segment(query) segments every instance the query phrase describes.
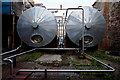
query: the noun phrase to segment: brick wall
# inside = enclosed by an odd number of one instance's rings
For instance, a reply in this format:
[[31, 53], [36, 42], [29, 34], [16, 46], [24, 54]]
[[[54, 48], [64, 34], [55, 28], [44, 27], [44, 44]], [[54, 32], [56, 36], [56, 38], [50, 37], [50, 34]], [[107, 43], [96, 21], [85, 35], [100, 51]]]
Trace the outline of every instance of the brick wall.
[[114, 2], [111, 6], [111, 15], [110, 24], [108, 25], [110, 25], [109, 29], [109, 33], [108, 37], [109, 41], [109, 47], [107, 47], [111, 50], [120, 50], [120, 2], [116, 2], [115, 4]]
[[[98, 44], [98, 48], [100, 49], [107, 50], [119, 50], [120, 52], [120, 2], [112, 3], [113, 2], [109, 3], [108, 2], [100, 3], [102, 2], [97, 2], [92, 6], [102, 11], [103, 15], [106, 20], [107, 26], [107, 30], [105, 35], [102, 41]], [[102, 10], [100, 7], [102, 6], [104, 6]]]

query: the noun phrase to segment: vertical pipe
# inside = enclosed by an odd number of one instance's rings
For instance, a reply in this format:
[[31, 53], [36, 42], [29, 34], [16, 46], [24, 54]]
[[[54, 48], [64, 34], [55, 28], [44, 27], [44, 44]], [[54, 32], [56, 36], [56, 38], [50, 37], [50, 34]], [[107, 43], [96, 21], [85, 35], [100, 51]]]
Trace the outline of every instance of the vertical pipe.
[[63, 45], [64, 35], [64, 31], [63, 20], [62, 22], [63, 18], [63, 16], [61, 20], [62, 30], [62, 39], [63, 37], [62, 42], [62, 49], [63, 47], [64, 43]]
[[69, 9], [72, 10], [73, 9], [74, 10], [78, 9], [82, 9], [82, 53], [80, 54], [84, 54], [84, 9], [82, 8], [68, 8], [66, 11], [65, 21], [66, 23], [67, 14]]
[[63, 21], [64, 33], [64, 38], [63, 36], [64, 42], [63, 40], [64, 44], [64, 49], [66, 46], [66, 41], [65, 37], [66, 33], [65, 28], [65, 14], [63, 12], [63, 20], [61, 21]]
[[62, 18], [62, 22], [63, 30], [63, 49], [64, 47], [64, 42], [65, 38], [64, 40], [64, 33], [65, 35], [64, 31], [64, 27], [65, 29], [63, 22], [64, 24], [63, 20], [63, 16]]
[[84, 8], [82, 11], [82, 54], [84, 54]]
[[58, 19], [58, 47], [60, 47], [59, 43], [60, 39], [59, 41], [60, 35], [60, 24]]
[[13, 61], [10, 59], [5, 58], [4, 61], [9, 61], [10, 63], [10, 75], [13, 75]]
[[11, 68], [10, 73], [11, 71], [10, 75], [13, 75], [13, 62], [11, 60]]

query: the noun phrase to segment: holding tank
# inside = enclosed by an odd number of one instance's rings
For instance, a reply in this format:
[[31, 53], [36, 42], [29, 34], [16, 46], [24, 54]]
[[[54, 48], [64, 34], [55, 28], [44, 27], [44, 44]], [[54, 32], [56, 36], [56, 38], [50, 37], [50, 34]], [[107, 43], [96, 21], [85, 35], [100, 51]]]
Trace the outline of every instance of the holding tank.
[[20, 37], [23, 42], [30, 46], [37, 47], [41, 47], [46, 45], [50, 43], [55, 37], [57, 33], [57, 22], [55, 16], [50, 12], [46, 9], [41, 7], [35, 7], [31, 8], [27, 10], [24, 12], [23, 13], [20, 17], [17, 24], [17, 31]]
[[[82, 7], [84, 10], [84, 39], [85, 47], [91, 47], [96, 45], [101, 41], [104, 36], [106, 32], [106, 22], [101, 12], [94, 8], [90, 7]], [[82, 10], [78, 10], [80, 11], [75, 11], [71, 12], [71, 13], [68, 18], [66, 24], [66, 28], [67, 34], [71, 41], [78, 46], [79, 46], [79, 41], [83, 40], [82, 39]]]

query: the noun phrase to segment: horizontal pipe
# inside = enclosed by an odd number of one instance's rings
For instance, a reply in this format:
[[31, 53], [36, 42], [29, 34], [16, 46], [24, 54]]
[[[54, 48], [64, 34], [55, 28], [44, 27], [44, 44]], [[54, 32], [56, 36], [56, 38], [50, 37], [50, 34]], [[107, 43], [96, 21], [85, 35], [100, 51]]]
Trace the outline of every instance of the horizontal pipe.
[[57, 8], [46, 8], [49, 10], [67, 10], [67, 8], [61, 8], [63, 9]]
[[79, 50], [79, 48], [37, 48], [35, 49], [44, 50]]
[[82, 8], [69, 8], [66, 10], [81, 10], [79, 9], [84, 10], [83, 8]]
[[22, 45], [20, 45], [20, 46], [13, 50], [2, 53], [0, 53], [0, 57], [1, 56], [14, 52], [20, 49]]
[[[49, 72], [113, 72], [115, 70], [76, 70], [72, 69], [74, 70], [70, 69], [71, 70], [67, 69], [69, 70], [63, 69], [47, 69], [46, 71]], [[19, 73], [20, 72], [45, 72], [45, 70], [46, 69], [21, 69], [17, 72]]]
[[[104, 65], [110, 69], [112, 70], [64, 70], [62, 69], [63, 70], [51, 69], [47, 69], [47, 72], [114, 72], [115, 70], [115, 69], [108, 65], [104, 63], [89, 55], [87, 55], [86, 53], [84, 54], [90, 57], [95, 60]], [[36, 49], [32, 49], [18, 54], [5, 58], [3, 59], [6, 61], [12, 62], [11, 63], [11, 74], [13, 74], [13, 61], [9, 58], [13, 58], [24, 54], [35, 50], [38, 49], [43, 49], [41, 50], [46, 49], [48, 48], [34, 48]], [[21, 72], [43, 72], [46, 70], [42, 69], [33, 70], [27, 69], [21, 69], [23, 70], [19, 70], [18, 73]], [[57, 50], [68, 50], [69, 48], [55, 48]], [[72, 48], [71, 49], [75, 50], [75, 49], [78, 50], [76, 48]], [[53, 51], [54, 48], [49, 48], [47, 49], [52, 49]], [[78, 47], [78, 49], [79, 49], [79, 48]]]
[[71, 70], [67, 69], [69, 70], [64, 69], [66, 70], [62, 69], [63, 70], [57, 69], [46, 69], [48, 70], [42, 69], [22, 69], [17, 72], [17, 73], [22, 72], [46, 72], [44, 71], [51, 72], [114, 72], [116, 70], [110, 66], [106, 64], [101, 61], [100, 61], [93, 57], [85, 53], [85, 56], [86, 54], [89, 58], [90, 57], [100, 63], [109, 68], [109, 70]]

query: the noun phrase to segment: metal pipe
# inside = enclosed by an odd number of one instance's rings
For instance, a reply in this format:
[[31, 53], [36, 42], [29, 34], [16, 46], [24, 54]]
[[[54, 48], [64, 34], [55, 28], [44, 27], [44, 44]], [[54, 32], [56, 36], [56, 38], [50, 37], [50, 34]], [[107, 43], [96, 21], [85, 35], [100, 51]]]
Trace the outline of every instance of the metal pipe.
[[10, 75], [13, 75], [13, 60], [9, 59], [12, 58], [13, 58], [21, 55], [35, 50], [37, 49], [31, 49], [33, 50], [29, 50], [15, 55], [8, 57], [7, 57], [2, 60], [7, 61], [8, 61], [11, 63], [10, 66], [11, 64]]
[[108, 68], [113, 70], [111, 71], [115, 71], [116, 70], [112, 67], [108, 65], [97, 59], [85, 53], [85, 55], [86, 55], [91, 58], [102, 64]]
[[[82, 54], [84, 54], [84, 9], [82, 8], [68, 8], [66, 11], [65, 21], [66, 23], [67, 13], [68, 15], [68, 10], [82, 10]], [[79, 46], [80, 46], [80, 45], [79, 44]]]
[[46, 8], [49, 10], [67, 10], [67, 8], [61, 8], [63, 9], [57, 8]]
[[66, 11], [65, 22], [67, 17], [68, 11], [69, 10], [81, 10], [79, 9], [83, 10], [83, 8], [68, 8]]
[[10, 63], [11, 68], [10, 71], [10, 75], [14, 74], [13, 73], [13, 61], [10, 59], [5, 58], [4, 61], [9, 61]]
[[100, 63], [109, 68], [109, 70], [78, 70], [68, 69], [69, 70], [64, 69], [66, 70], [62, 69], [63, 70], [57, 69], [46, 69], [48, 70], [44, 69], [22, 69], [17, 72], [18, 75], [20, 72], [47, 72], [45, 71], [50, 72], [114, 72], [115, 70], [115, 69], [108, 65], [99, 60], [98, 60], [95, 58], [85, 53], [85, 56], [86, 54], [89, 58], [90, 57]]
[[16, 51], [21, 48], [22, 45], [20, 45], [20, 46], [13, 50], [2, 53], [0, 53], [0, 56], [5, 55], [9, 53], [11, 53]]
[[[84, 9], [81, 10], [83, 10], [82, 15], [82, 53], [84, 56]], [[80, 46], [80, 45], [79, 44], [79, 46]]]
[[79, 48], [37, 48], [35, 49], [44, 50], [79, 50]]
[[13, 55], [9, 57], [8, 57], [4, 59], [8, 59], [16, 57], [22, 55], [26, 53], [31, 52], [37, 49], [32, 49], [24, 52], [18, 53], [20, 54]]
[[76, 70], [72, 69], [68, 70], [64, 69], [46, 69], [48, 70], [42, 69], [21, 69], [16, 73], [19, 74], [21, 72], [47, 72], [45, 71], [50, 72], [114, 72], [114, 70]]

